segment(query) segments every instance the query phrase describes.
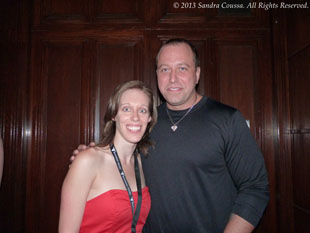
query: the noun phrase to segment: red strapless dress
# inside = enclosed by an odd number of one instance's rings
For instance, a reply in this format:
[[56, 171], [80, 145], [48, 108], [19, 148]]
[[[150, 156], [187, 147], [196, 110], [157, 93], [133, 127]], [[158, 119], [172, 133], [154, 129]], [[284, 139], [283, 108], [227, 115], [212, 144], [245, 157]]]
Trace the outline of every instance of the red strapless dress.
[[[126, 190], [110, 190], [88, 201], [87, 202], [85, 207], [84, 214], [80, 229], [80, 233], [131, 233], [132, 212], [128, 194]], [[151, 201], [149, 192], [147, 187], [142, 188], [142, 202], [140, 214], [136, 229], [136, 233], [141, 233], [150, 209], [151, 205]], [[135, 205], [136, 205], [138, 196], [138, 192], [133, 192], [133, 196]]]

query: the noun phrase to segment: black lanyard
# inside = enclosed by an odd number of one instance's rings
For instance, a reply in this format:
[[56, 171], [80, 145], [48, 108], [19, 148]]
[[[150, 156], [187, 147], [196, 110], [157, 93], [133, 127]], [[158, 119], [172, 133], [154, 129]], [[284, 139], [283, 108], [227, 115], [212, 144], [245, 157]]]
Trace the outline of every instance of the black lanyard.
[[139, 167], [137, 157], [137, 153], [135, 149], [134, 156], [134, 164], [135, 170], [136, 182], [138, 190], [138, 200], [136, 208], [136, 211], [134, 211], [134, 201], [131, 189], [129, 185], [122, 167], [118, 154], [114, 145], [115, 144], [111, 144], [110, 147], [112, 153], [116, 162], [119, 171], [128, 193], [131, 205], [133, 217], [131, 228], [131, 231], [134, 233], [136, 232], [136, 225], [139, 217], [141, 206], [142, 198], [141, 181]]

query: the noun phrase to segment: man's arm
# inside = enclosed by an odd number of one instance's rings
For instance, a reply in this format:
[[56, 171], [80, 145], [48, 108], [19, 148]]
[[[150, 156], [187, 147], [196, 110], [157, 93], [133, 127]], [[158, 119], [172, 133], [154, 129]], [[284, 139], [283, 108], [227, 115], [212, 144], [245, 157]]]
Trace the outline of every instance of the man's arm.
[[229, 172], [233, 180], [238, 193], [232, 211], [232, 217], [229, 222], [226, 229], [233, 229], [239, 226], [246, 226], [246, 223], [250, 224], [255, 227], [261, 218], [269, 200], [269, 193], [268, 178], [264, 160], [261, 152], [245, 121], [240, 112], [236, 111], [233, 115], [227, 129], [228, 137], [226, 138], [225, 159]]
[[253, 231], [254, 230], [254, 226], [244, 219], [237, 215], [233, 214], [232, 214], [230, 219], [228, 223], [225, 228], [224, 233], [249, 233]]

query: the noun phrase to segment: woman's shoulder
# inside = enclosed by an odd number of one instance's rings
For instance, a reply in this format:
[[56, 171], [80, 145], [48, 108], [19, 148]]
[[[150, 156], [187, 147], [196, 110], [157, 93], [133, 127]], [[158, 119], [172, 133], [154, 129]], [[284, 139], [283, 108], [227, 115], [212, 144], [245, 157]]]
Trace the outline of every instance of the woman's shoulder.
[[95, 166], [93, 165], [98, 165], [104, 161], [105, 159], [105, 158], [109, 152], [108, 148], [100, 147], [94, 146], [96, 147], [90, 147], [84, 150], [79, 152], [76, 157], [73, 163], [73, 164], [76, 162], [80, 164], [80, 165], [84, 164], [86, 165], [90, 165]]

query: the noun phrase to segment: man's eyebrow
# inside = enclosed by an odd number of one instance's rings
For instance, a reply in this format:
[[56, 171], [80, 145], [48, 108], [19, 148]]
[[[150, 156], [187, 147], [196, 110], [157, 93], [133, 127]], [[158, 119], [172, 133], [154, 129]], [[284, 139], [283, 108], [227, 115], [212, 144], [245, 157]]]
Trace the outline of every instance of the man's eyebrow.
[[183, 65], [188, 66], [186, 67], [190, 67], [191, 66], [187, 63], [184, 63], [182, 62], [177, 64], [178, 66]]
[[169, 66], [166, 64], [161, 64], [157, 67], [159, 68], [163, 66]]

